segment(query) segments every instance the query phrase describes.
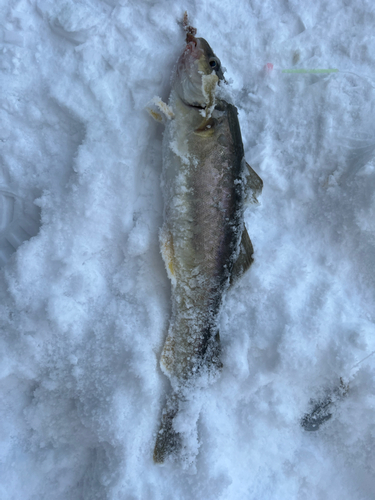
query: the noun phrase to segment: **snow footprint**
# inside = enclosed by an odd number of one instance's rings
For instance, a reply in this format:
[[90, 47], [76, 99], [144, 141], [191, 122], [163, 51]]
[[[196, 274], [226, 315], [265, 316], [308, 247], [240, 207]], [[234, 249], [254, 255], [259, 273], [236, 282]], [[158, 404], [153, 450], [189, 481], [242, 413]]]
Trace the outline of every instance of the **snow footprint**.
[[12, 255], [22, 243], [38, 233], [40, 225], [40, 208], [29, 201], [23, 199], [9, 189], [8, 184], [0, 184], [0, 267], [4, 266], [8, 261]]

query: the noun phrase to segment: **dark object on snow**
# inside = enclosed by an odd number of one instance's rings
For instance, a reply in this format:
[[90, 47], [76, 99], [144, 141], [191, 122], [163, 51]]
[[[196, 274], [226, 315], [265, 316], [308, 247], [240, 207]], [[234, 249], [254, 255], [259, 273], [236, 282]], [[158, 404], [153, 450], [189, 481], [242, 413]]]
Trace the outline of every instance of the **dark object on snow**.
[[341, 377], [339, 386], [326, 392], [326, 397], [317, 400], [315, 399], [309, 400], [312, 408], [310, 412], [305, 414], [301, 421], [301, 426], [307, 431], [317, 431], [323, 423], [331, 419], [335, 410], [336, 404], [346, 396], [348, 392], [349, 386], [343, 382]]

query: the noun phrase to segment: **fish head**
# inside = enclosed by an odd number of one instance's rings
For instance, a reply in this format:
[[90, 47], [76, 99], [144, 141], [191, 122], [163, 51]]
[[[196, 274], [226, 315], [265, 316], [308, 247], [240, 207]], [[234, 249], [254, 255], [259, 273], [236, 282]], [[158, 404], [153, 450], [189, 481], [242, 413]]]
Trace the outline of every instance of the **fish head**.
[[177, 94], [186, 105], [204, 108], [208, 105], [212, 99], [209, 89], [213, 89], [213, 93], [219, 81], [224, 79], [220, 61], [204, 38], [197, 38], [192, 34], [187, 34], [187, 43], [184, 51], [178, 61], [173, 86]]

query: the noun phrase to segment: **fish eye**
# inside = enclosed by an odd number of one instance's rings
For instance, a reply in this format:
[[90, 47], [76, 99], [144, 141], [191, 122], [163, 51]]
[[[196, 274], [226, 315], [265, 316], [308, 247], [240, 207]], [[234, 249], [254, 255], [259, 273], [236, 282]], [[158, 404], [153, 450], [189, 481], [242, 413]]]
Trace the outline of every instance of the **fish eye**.
[[210, 67], [214, 70], [219, 70], [220, 66], [220, 64], [219, 60], [215, 58], [211, 58], [209, 61], [209, 63]]

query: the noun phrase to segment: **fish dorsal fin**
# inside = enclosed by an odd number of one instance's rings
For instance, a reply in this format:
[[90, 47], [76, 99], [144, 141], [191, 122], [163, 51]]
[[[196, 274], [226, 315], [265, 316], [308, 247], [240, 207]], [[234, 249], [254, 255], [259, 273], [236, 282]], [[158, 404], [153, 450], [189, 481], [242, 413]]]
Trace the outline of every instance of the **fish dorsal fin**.
[[258, 203], [257, 197], [262, 193], [263, 185], [263, 181], [246, 161], [247, 170], [246, 181], [246, 186], [245, 190], [247, 197], [247, 203]]
[[250, 267], [253, 261], [254, 260], [252, 256], [254, 251], [253, 246], [245, 226], [241, 238], [240, 246], [240, 250], [239, 255], [235, 263], [234, 263], [231, 275], [231, 285], [233, 285]]

